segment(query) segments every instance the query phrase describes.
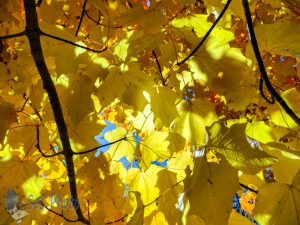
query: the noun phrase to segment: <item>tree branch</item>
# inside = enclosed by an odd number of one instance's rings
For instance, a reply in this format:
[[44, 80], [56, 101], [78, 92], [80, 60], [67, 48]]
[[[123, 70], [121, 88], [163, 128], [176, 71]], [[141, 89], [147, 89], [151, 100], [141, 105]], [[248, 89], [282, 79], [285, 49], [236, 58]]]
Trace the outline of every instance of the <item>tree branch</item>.
[[[43, 86], [47, 93], [49, 97], [50, 102], [53, 112], [55, 120], [57, 126], [63, 149], [62, 152], [65, 158], [70, 189], [72, 199], [78, 199], [78, 198], [73, 157], [73, 152], [71, 148], [69, 137], [61, 106], [58, 95], [50, 74], [48, 70], [42, 50], [40, 37], [42, 33], [39, 27], [37, 14], [35, 0], [24, 0], [24, 4], [26, 23], [26, 35], [28, 38], [32, 55], [39, 73], [43, 82]], [[89, 222], [83, 215], [81, 208], [73, 202], [74, 207], [78, 216], [78, 220], [86, 224], [89, 224]]]
[[245, 189], [246, 189], [257, 194], [258, 194], [258, 191], [247, 186], [247, 185], [240, 183], [238, 184]]
[[40, 147], [40, 135], [39, 126], [36, 126], [37, 142], [38, 143], [34, 146], [36, 147], [43, 157], [48, 158], [49, 158], [60, 155], [61, 153], [62, 155], [62, 152], [58, 152], [51, 155], [47, 155], [44, 153], [42, 151]]
[[103, 52], [107, 50], [107, 46], [104, 46], [106, 47], [100, 50], [97, 50], [90, 48], [80, 45], [68, 40], [48, 34], [42, 31], [40, 31], [40, 35], [43, 35], [48, 37], [51, 38], [67, 43], [77, 47], [79, 47], [86, 50], [91, 51], [95, 53], [99, 53]]
[[272, 97], [276, 99], [276, 100], [290, 117], [300, 126], [300, 119], [295, 113], [287, 104], [277, 92], [273, 86], [272, 85], [266, 72], [261, 56], [256, 38], [251, 17], [250, 9], [249, 7], [248, 0], [243, 0], [243, 3], [244, 11], [248, 27], [248, 29], [252, 45], [253, 50], [261, 73], [261, 80], [263, 80], [264, 81], [266, 86]]
[[82, 5], [82, 10], [79, 23], [76, 31], [75, 36], [77, 36], [81, 25], [82, 23], [85, 12], [85, 8], [87, 3], [87, 0], [85, 0], [83, 6]]
[[12, 38], [14, 38], [22, 36], [26, 34], [26, 31], [22, 31], [22, 32], [14, 34], [4, 36], [0, 36], [0, 40], [4, 40]]
[[178, 67], [179, 66], [183, 64], [192, 56], [196, 53], [206, 40], [217, 24], [223, 16], [225, 13], [231, 2], [231, 0], [228, 0], [220, 14], [216, 20], [207, 32], [200, 42], [190, 54], [184, 59], [180, 62], [177, 62]]
[[119, 142], [123, 140], [126, 140], [126, 137], [124, 137], [122, 138], [117, 140], [110, 143], [109, 143], [102, 145], [96, 147], [82, 152], [75, 152], [72, 154], [76, 155], [79, 155], [89, 153], [97, 150], [104, 147], [112, 145]]
[[49, 211], [55, 214], [56, 215], [61, 217], [68, 222], [76, 222], [80, 221], [79, 219], [73, 220], [69, 219], [66, 217], [61, 213], [59, 213], [53, 210], [48, 207], [41, 201], [39, 203]]
[[152, 53], [155, 58], [159, 71], [160, 76], [162, 81], [163, 86], [166, 86], [165, 81], [162, 74], [161, 66], [159, 62], [156, 54], [154, 50], [152, 50]]

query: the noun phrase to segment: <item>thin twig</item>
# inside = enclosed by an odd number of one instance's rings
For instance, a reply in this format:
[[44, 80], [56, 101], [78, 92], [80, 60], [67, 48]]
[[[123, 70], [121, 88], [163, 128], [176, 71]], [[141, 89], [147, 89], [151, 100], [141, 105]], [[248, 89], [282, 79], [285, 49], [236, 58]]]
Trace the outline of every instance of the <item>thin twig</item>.
[[16, 111], [18, 114], [18, 112], [22, 112], [24, 110], [25, 106], [29, 99], [29, 96], [28, 98], [24, 97], [25, 101], [22, 106], [21, 109]]
[[62, 152], [58, 152], [51, 155], [47, 155], [44, 153], [43, 152], [40, 147], [40, 133], [39, 126], [36, 126], [36, 132], [37, 140], [37, 144], [35, 146], [41, 154], [43, 157], [48, 158], [54, 157], [62, 154]]
[[177, 62], [178, 67], [179, 66], [183, 64], [192, 56], [196, 53], [206, 40], [217, 24], [223, 16], [225, 13], [231, 2], [231, 0], [228, 0], [220, 14], [216, 20], [205, 35], [198, 45], [195, 48], [187, 57], [180, 62]]
[[26, 34], [26, 31], [22, 31], [22, 32], [14, 34], [4, 36], [0, 36], [0, 40], [4, 40], [12, 38], [14, 38], [22, 36]]
[[83, 6], [82, 5], [82, 10], [79, 23], [76, 31], [75, 36], [77, 36], [82, 23], [85, 12], [86, 4], [87, 4], [87, 0], [85, 0]]
[[41, 201], [39, 203], [49, 211], [55, 214], [56, 215], [61, 217], [68, 222], [77, 222], [81, 220], [78, 219], [74, 219], [76, 220], [69, 219], [66, 217], [61, 213], [59, 213], [53, 210], [48, 207]]
[[158, 67], [160, 76], [162, 81], [163, 86], [166, 86], [165, 81], [162, 74], [161, 66], [159, 62], [156, 54], [153, 48], [152, 53], [155, 58], [156, 62], [156, 63]]
[[252, 45], [253, 50], [261, 73], [262, 78], [268, 90], [272, 97], [274, 97], [276, 100], [290, 117], [300, 126], [300, 119], [295, 113], [287, 104], [282, 98], [272, 85], [267, 74], [262, 60], [257, 41], [254, 30], [253, 25], [251, 18], [250, 8], [249, 7], [248, 0], [243, 0], [243, 3], [244, 11], [248, 27], [248, 29]]
[[117, 140], [110, 143], [109, 143], [102, 145], [96, 147], [82, 152], [76, 152], [72, 153], [75, 155], [79, 155], [89, 153], [97, 150], [101, 148], [105, 148], [104, 147], [112, 145], [119, 142], [123, 140], [126, 140], [126, 137], [124, 137], [122, 138]]
[[110, 224], [112, 224], [122, 221], [127, 217], [128, 217], [128, 214], [127, 214], [122, 217], [114, 221], [109, 222], [105, 223], [105, 225]]
[[90, 48], [80, 45], [68, 40], [58, 37], [54, 36], [50, 34], [44, 33], [46, 32], [41, 31], [41, 35], [47, 36], [47, 37], [51, 38], [67, 43], [77, 47], [79, 47], [86, 50], [91, 51], [95, 53], [101, 53], [107, 50], [107, 46], [106, 46], [102, 49], [101, 50], [97, 50]]

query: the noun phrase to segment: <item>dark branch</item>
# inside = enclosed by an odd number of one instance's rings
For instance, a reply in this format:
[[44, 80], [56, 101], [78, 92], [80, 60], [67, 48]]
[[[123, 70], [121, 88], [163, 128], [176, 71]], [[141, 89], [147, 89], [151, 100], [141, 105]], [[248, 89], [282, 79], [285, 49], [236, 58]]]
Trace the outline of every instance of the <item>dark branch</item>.
[[103, 52], [107, 50], [107, 47], [104, 48], [100, 50], [97, 50], [93, 49], [80, 45], [68, 40], [58, 37], [54, 36], [50, 34], [45, 33], [41, 31], [40, 30], [40, 34], [54, 39], [70, 44], [74, 46], [79, 47], [86, 50], [91, 51], [95, 53], [99, 53]]
[[[24, 4], [26, 23], [26, 35], [28, 38], [32, 55], [37, 68], [43, 83], [43, 86], [47, 93], [49, 98], [55, 121], [57, 126], [63, 149], [62, 152], [65, 158], [68, 178], [69, 182], [70, 190], [72, 199], [78, 199], [77, 189], [73, 156], [73, 152], [70, 143], [67, 127], [64, 118], [59, 98], [55, 87], [48, 69], [45, 60], [42, 49], [40, 37], [42, 34], [39, 27], [38, 18], [36, 10], [35, 0], [24, 0]], [[86, 224], [90, 224], [88, 220], [84, 216], [80, 207], [74, 201], [73, 203], [77, 216], [78, 216], [78, 220]]]
[[191, 57], [196, 53], [206, 40], [217, 24], [223, 16], [225, 13], [231, 2], [231, 0], [228, 0], [220, 14], [216, 20], [205, 35], [198, 45], [195, 48], [187, 57], [180, 62], [177, 62], [178, 67], [179, 66], [183, 64]]
[[82, 10], [79, 23], [76, 31], [75, 36], [77, 36], [81, 26], [85, 12], [86, 4], [87, 4], [87, 0], [85, 0], [83, 6], [82, 5]]
[[22, 31], [22, 32], [10, 35], [2, 36], [0, 36], [0, 40], [4, 40], [12, 38], [14, 38], [22, 36], [26, 34], [26, 31]]
[[247, 0], [243, 0], [243, 3], [244, 11], [248, 26], [248, 30], [249, 32], [253, 50], [255, 54], [262, 78], [265, 83], [266, 86], [272, 97], [274, 97], [276, 100], [290, 117], [300, 126], [300, 119], [295, 113], [287, 104], [282, 98], [272, 85], [266, 72], [261, 56], [256, 38], [251, 17], [251, 15], [249, 5]]
[[258, 191], [251, 188], [241, 183], [238, 184], [245, 189], [246, 189], [257, 194], [258, 194]]
[[154, 50], [152, 50], [152, 53], [155, 58], [159, 71], [160, 76], [162, 81], [163, 86], [166, 86], [165, 81], [162, 74], [161, 66], [159, 62], [156, 54]]
[[58, 152], [51, 155], [47, 155], [44, 153], [43, 152], [40, 147], [40, 135], [39, 126], [36, 126], [37, 143], [35, 146], [41, 154], [43, 157], [48, 158], [54, 157], [62, 154], [62, 152]]
[[102, 145], [96, 147], [82, 152], [75, 152], [72, 154], [76, 155], [79, 155], [89, 153], [97, 150], [104, 147], [112, 145], [119, 142], [123, 140], [126, 140], [126, 137], [124, 137], [122, 138], [117, 140], [110, 143], [109, 143]]

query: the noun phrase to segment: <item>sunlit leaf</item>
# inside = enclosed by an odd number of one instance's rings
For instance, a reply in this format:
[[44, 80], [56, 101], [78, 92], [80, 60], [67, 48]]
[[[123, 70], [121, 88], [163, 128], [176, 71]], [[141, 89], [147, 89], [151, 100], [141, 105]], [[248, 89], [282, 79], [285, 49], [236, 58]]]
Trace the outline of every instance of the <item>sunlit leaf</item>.
[[208, 130], [209, 137], [208, 148], [214, 150], [225, 156], [229, 163], [236, 168], [249, 173], [254, 173], [258, 172], [262, 168], [270, 166], [277, 162], [276, 158], [273, 157], [264, 152], [257, 141], [249, 138], [245, 134], [241, 134], [241, 130], [245, 131], [246, 124], [235, 124], [228, 128], [222, 121], [213, 124]]
[[298, 172], [295, 176], [291, 184], [281, 183], [271, 183], [263, 185], [259, 188], [259, 192], [256, 205], [253, 214], [254, 218], [261, 224], [267, 224], [265, 225], [274, 224], [281, 224], [285, 223], [293, 225], [299, 224], [300, 220], [299, 221], [300, 216], [299, 212], [300, 206], [300, 193], [299, 189], [300, 181], [300, 174], [298, 169]]

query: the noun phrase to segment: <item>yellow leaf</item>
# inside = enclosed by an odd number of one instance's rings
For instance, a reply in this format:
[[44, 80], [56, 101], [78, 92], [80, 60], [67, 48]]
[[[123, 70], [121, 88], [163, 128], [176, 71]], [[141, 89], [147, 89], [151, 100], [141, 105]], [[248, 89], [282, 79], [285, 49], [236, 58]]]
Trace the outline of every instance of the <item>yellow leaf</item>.
[[[255, 27], [255, 31], [261, 51], [266, 51], [270, 52], [274, 54], [285, 55], [289, 55], [294, 56], [299, 53], [298, 49], [300, 48], [300, 39], [298, 34], [300, 27], [300, 25], [292, 21], [290, 22], [283, 19], [277, 21], [273, 23], [265, 24], [258, 24]], [[274, 30], [279, 31], [274, 33]]]
[[6, 133], [12, 123], [17, 122], [17, 119], [14, 107], [13, 105], [2, 100], [4, 99], [0, 98], [0, 116], [1, 120], [0, 133], [0, 143], [2, 143], [3, 142], [6, 135]]
[[186, 207], [187, 213], [187, 218], [192, 219], [189, 217], [194, 216], [199, 217], [197, 221], [201, 222], [195, 224], [218, 225], [227, 224], [228, 219], [232, 208], [232, 201], [235, 191], [239, 189], [237, 171], [223, 158], [219, 164], [213, 163], [208, 163], [205, 157], [199, 157], [195, 159], [195, 165], [192, 176], [185, 179], [185, 194], [189, 202], [190, 208]]
[[268, 167], [274, 164], [277, 160], [276, 158], [269, 155], [262, 150], [260, 146], [258, 141], [251, 139], [244, 134], [246, 126], [246, 124], [233, 124], [230, 128], [226, 127], [223, 121], [221, 121], [213, 124], [208, 130], [209, 137], [208, 148], [216, 151], [220, 153], [226, 157], [230, 164], [236, 168], [248, 173], [256, 173], [263, 168]]
[[245, 131], [247, 136], [251, 137], [253, 139], [257, 140], [262, 143], [266, 143], [274, 141], [276, 141], [276, 137], [277, 138], [274, 131], [277, 128], [275, 127], [271, 126], [263, 121], [256, 121], [258, 122], [251, 123], [247, 123], [246, 129]]
[[[38, 174], [39, 169], [35, 162], [34, 161], [26, 160], [22, 160], [16, 157], [14, 157], [8, 161], [0, 161], [0, 198], [3, 199], [9, 189], [13, 189], [19, 195], [21, 195], [21, 189], [24, 182], [31, 177], [33, 177]], [[0, 222], [2, 223], [4, 218], [1, 217], [8, 214], [6, 210], [4, 201], [0, 201], [0, 212], [1, 218], [0, 216]]]
[[298, 151], [291, 151], [287, 146], [282, 143], [281, 143], [271, 142], [273, 143], [268, 143], [265, 147], [265, 151], [269, 154], [278, 158], [278, 163], [273, 165], [272, 169], [274, 172], [275, 179], [279, 182], [284, 183], [291, 184], [294, 177], [300, 168], [300, 152]]
[[[165, 221], [169, 222], [166, 224], [176, 224], [176, 222], [180, 221], [182, 216], [182, 212], [176, 207], [178, 200], [179, 196], [183, 191], [183, 183], [178, 183], [177, 180], [176, 173], [170, 171], [166, 169], [165, 169], [158, 172], [158, 177], [156, 186], [160, 189], [161, 196], [158, 203], [158, 210], [160, 211], [161, 215], [164, 215], [163, 218], [159, 218], [163, 221], [160, 223], [166, 223]], [[158, 220], [156, 217], [153, 219]]]
[[30, 199], [34, 199], [38, 198], [41, 194], [41, 191], [43, 187], [43, 180], [35, 175], [29, 178], [22, 184], [22, 188], [24, 193], [26, 197]]
[[124, 128], [118, 127], [114, 130], [106, 132], [104, 136], [104, 137], [107, 141], [111, 143], [115, 142], [116, 143], [110, 145], [108, 152], [113, 160], [118, 160], [123, 157], [124, 157], [128, 158], [126, 159], [131, 162], [134, 158], [134, 154], [136, 146], [136, 143], [133, 136], [127, 133], [129, 132]]
[[142, 155], [142, 164], [143, 164], [148, 168], [153, 160], [162, 160], [167, 159], [170, 155], [168, 148], [169, 143], [166, 139], [169, 133], [165, 132], [153, 131], [150, 135], [145, 138], [145, 140], [140, 142], [140, 148]]
[[242, 215], [238, 213], [234, 210], [232, 210], [228, 221], [228, 225], [242, 225], [240, 224], [247, 225], [253, 225], [253, 221], [252, 223], [249, 219]]
[[102, 109], [107, 106], [111, 103], [117, 98], [118, 98], [124, 93], [126, 84], [125, 77], [120, 71], [119, 68], [115, 67], [111, 67], [110, 69], [109, 67], [109, 74], [103, 82], [99, 87], [95, 94], [99, 99]]
[[137, 204], [134, 215], [131, 217], [129, 223], [128, 221], [128, 225], [144, 225], [144, 205], [141, 199], [141, 194], [138, 192], [132, 192], [135, 194], [136, 198], [136, 206]]
[[198, 37], [203, 37], [209, 29], [211, 27], [211, 23], [209, 22], [207, 22], [207, 15], [197, 14], [192, 15], [194, 16], [190, 16], [186, 17], [180, 16], [171, 21], [172, 26], [179, 28], [187, 27], [191, 29], [194, 29]]
[[298, 225], [300, 222], [300, 185], [300, 171], [299, 169], [293, 180], [292, 184], [278, 183], [271, 183], [265, 184], [259, 187], [257, 201], [253, 213], [254, 218], [261, 224], [266, 225], [282, 225], [280, 224]]
[[173, 120], [178, 116], [178, 113], [175, 105], [175, 101], [177, 96], [177, 94], [169, 88], [167, 87], [161, 87], [159, 88], [158, 89], [154, 91], [150, 91], [151, 99], [151, 109], [154, 114], [154, 119], [160, 119], [160, 120], [164, 126], [168, 127]]
[[299, 105], [300, 97], [300, 89], [295, 87], [283, 92], [281, 96], [296, 114], [300, 117], [300, 103]]
[[175, 119], [173, 131], [178, 133], [182, 135], [191, 144], [204, 145], [206, 141], [206, 135], [205, 126], [209, 126], [218, 119], [214, 111], [214, 104], [205, 101], [200, 99], [197, 99], [193, 101], [188, 101], [182, 100], [178, 106], [179, 118]]
[[127, 50], [129, 46], [128, 40], [126, 39], [122, 39], [122, 40], [118, 42], [114, 49], [114, 54], [118, 56], [122, 61], [126, 61], [125, 60], [127, 56]]
[[95, 89], [94, 85], [90, 78], [86, 76], [80, 76], [72, 82], [69, 88], [69, 92], [66, 96], [66, 103], [67, 111], [74, 125], [76, 125], [81, 122], [88, 113], [93, 112], [94, 112], [94, 104], [92, 100], [91, 95], [92, 93]]
[[151, 165], [147, 170], [146, 172], [141, 171], [140, 169], [134, 168], [129, 169], [126, 177], [125, 180], [129, 187], [129, 191], [136, 191], [140, 193], [141, 193], [141, 198], [143, 202], [144, 206], [150, 203], [157, 198], [159, 193], [159, 188], [155, 187], [157, 179], [157, 172], [162, 169], [154, 165]]
[[187, 166], [191, 166], [190, 167], [193, 165], [192, 154], [189, 150], [182, 150], [184, 151], [180, 151], [173, 154], [167, 165], [167, 167], [168, 171], [176, 173], [177, 177], [177, 181], [180, 181], [184, 179], [186, 175], [185, 170]]
[[85, 116], [73, 129], [73, 127], [69, 128], [69, 132], [70, 138], [71, 138], [76, 142], [81, 144], [84, 145], [85, 149], [90, 149], [100, 145], [99, 144], [95, 139], [95, 136], [100, 134], [102, 129], [106, 126], [106, 123], [102, 120], [100, 119], [100, 115], [98, 114], [93, 114]]

